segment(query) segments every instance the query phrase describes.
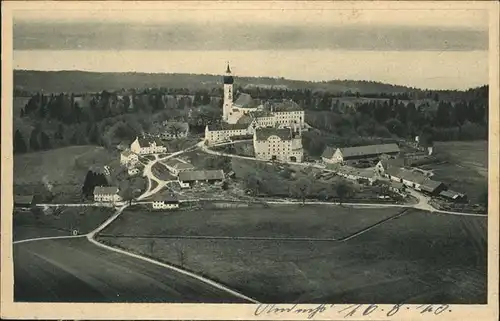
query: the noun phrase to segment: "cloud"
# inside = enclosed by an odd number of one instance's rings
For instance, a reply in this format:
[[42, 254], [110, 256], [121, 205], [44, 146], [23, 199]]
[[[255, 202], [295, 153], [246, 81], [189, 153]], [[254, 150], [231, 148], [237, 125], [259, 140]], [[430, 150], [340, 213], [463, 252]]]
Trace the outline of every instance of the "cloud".
[[308, 26], [291, 24], [233, 23], [208, 21], [201, 23], [189, 23], [185, 22], [148, 24], [90, 21], [72, 23], [66, 22], [39, 22], [17, 21], [14, 25], [14, 50], [198, 50], [242, 50], [317, 49], [408, 51], [468, 51], [488, 49], [488, 34], [486, 30], [458, 27], [371, 25], [352, 25], [344, 26], [330, 25], [324, 26], [312, 25]]

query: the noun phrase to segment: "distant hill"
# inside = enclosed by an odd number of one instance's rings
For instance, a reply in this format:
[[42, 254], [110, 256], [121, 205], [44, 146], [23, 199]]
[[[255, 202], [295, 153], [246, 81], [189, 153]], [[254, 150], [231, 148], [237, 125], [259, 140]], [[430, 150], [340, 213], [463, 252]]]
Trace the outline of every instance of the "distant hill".
[[[221, 76], [215, 75], [177, 74], [123, 73], [109, 73], [74, 71], [44, 71], [14, 70], [14, 84], [16, 89], [32, 92], [43, 91], [47, 93], [72, 92], [76, 93], [108, 91], [133, 88], [141, 89], [158, 87], [200, 89], [218, 87], [221, 83]], [[306, 88], [314, 90], [325, 90], [333, 93], [350, 91], [362, 94], [389, 93], [398, 93], [420, 91], [418, 89], [369, 81], [335, 80], [324, 82], [315, 82], [291, 80], [280, 78], [250, 77], [236, 77], [235, 84], [239, 86], [265, 87], [285, 87], [291, 89]]]

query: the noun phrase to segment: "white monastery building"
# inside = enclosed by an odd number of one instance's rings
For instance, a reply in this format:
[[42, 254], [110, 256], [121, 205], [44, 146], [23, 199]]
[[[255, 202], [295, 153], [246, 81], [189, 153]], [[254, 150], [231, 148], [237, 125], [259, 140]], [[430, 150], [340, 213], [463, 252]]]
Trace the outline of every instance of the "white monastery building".
[[163, 153], [167, 152], [167, 149], [158, 138], [136, 138], [132, 144], [130, 148], [132, 152], [139, 155], [143, 155], [159, 153]]
[[303, 162], [303, 154], [302, 141], [300, 127], [299, 129], [291, 128], [256, 128], [253, 138], [253, 143], [255, 152], [255, 156], [257, 159], [286, 162]]
[[118, 194], [119, 190], [118, 187], [114, 186], [96, 186], [93, 193], [94, 195], [94, 201], [99, 202], [113, 202], [111, 203], [117, 202], [122, 200], [122, 199]]
[[304, 115], [304, 110], [296, 103], [290, 100], [283, 100], [271, 101], [261, 104], [252, 98], [249, 94], [241, 93], [235, 101], [233, 99], [234, 87], [233, 89], [234, 79], [228, 64], [225, 75], [223, 76], [224, 90], [223, 113], [222, 124], [207, 126], [205, 130], [205, 139], [208, 144], [212, 144], [227, 141], [236, 136], [253, 135], [256, 128], [268, 127], [285, 128], [298, 127], [305, 128]]

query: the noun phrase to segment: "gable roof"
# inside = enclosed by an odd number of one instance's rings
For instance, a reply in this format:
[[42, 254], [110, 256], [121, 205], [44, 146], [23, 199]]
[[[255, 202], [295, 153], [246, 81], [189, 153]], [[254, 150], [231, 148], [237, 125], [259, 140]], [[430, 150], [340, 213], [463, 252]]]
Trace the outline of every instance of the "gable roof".
[[274, 136], [278, 136], [280, 139], [285, 140], [291, 140], [292, 138], [292, 134], [290, 129], [288, 128], [257, 128], [255, 132], [256, 138], [256, 139], [260, 141], [267, 140], [269, 137]]
[[287, 99], [282, 101], [275, 104], [271, 104], [273, 112], [286, 112], [297, 111], [301, 111], [303, 110], [296, 102], [292, 100]]
[[246, 93], [241, 93], [233, 104], [234, 107], [247, 108], [253, 108], [257, 107], [257, 105], [251, 96], [252, 95], [250, 95]]
[[207, 125], [210, 132], [211, 131], [231, 130], [239, 130], [248, 129], [249, 125], [249, 124], [236, 123], [236, 124], [221, 123], [219, 124], [213, 124]]
[[397, 158], [395, 159], [391, 159], [381, 160], [380, 162], [384, 169], [389, 169], [387, 168], [392, 167], [403, 168], [405, 165], [405, 160], [401, 158]]
[[94, 194], [117, 194], [119, 190], [118, 187], [114, 186], [96, 186], [94, 189]]
[[426, 176], [420, 173], [409, 170], [403, 168], [389, 167], [386, 171], [389, 175], [409, 181], [413, 183], [421, 184], [430, 179]]
[[224, 178], [224, 174], [222, 170], [199, 170], [197, 171], [187, 171], [179, 173], [178, 177], [180, 181], [187, 181], [208, 180], [221, 180]]
[[321, 156], [321, 157], [329, 159], [333, 156], [336, 150], [336, 148], [329, 146], [327, 146], [323, 152]]
[[461, 193], [451, 190], [444, 190], [439, 193], [439, 195], [444, 197], [454, 199], [459, 198], [463, 198], [465, 195]]
[[420, 187], [423, 190], [430, 193], [434, 192], [437, 189], [441, 186], [444, 185], [442, 182], [431, 180], [433, 179], [426, 179], [428, 180], [424, 181]]
[[394, 143], [390, 144], [370, 145], [361, 146], [340, 148], [343, 158], [355, 157], [373, 155], [377, 155], [389, 153], [396, 153], [400, 151], [398, 145]]
[[170, 203], [177, 202], [179, 201], [177, 197], [175, 195], [171, 194], [163, 195], [158, 195], [158, 194], [154, 196], [152, 200], [155, 202], [165, 202]]

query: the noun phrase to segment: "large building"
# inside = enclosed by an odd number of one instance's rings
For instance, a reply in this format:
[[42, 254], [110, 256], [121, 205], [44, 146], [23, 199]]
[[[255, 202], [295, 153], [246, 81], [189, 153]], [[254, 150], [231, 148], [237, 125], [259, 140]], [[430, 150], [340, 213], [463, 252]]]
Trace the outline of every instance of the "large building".
[[256, 128], [253, 138], [254, 151], [256, 159], [286, 162], [303, 162], [303, 150], [302, 145], [301, 130], [299, 126], [294, 127], [296, 128]]
[[130, 150], [134, 153], [139, 155], [143, 155], [159, 153], [163, 153], [167, 152], [167, 149], [158, 138], [137, 138], [131, 143]]
[[114, 186], [96, 186], [93, 193], [94, 195], [94, 201], [99, 202], [113, 202], [111, 203], [117, 202], [122, 200], [122, 199], [118, 193], [119, 191], [118, 187]]
[[383, 144], [379, 145], [371, 145], [352, 147], [339, 148], [335, 149], [331, 147], [326, 148], [322, 155], [322, 160], [326, 163], [330, 163], [334, 164], [337, 163], [354, 162], [362, 160], [372, 159], [380, 157], [383, 155], [387, 155], [393, 157], [397, 156], [400, 152], [400, 150], [397, 144]]
[[208, 144], [213, 144], [228, 141], [233, 137], [242, 136], [253, 135], [256, 128], [270, 127], [281, 128], [289, 128], [296, 127], [305, 128], [305, 120], [304, 110], [296, 103], [291, 100], [283, 100], [271, 101], [261, 104], [246, 93], [241, 93], [234, 102], [234, 79], [228, 64], [226, 73], [223, 77], [224, 89], [223, 115], [221, 124], [207, 126], [205, 130], [205, 139]]

